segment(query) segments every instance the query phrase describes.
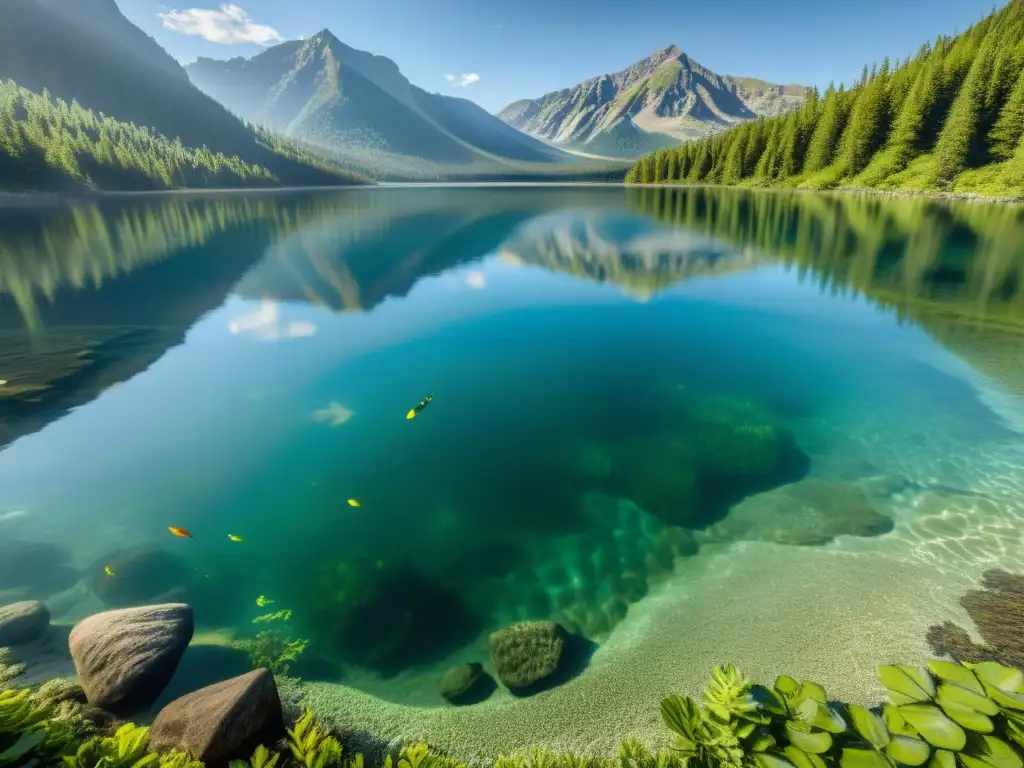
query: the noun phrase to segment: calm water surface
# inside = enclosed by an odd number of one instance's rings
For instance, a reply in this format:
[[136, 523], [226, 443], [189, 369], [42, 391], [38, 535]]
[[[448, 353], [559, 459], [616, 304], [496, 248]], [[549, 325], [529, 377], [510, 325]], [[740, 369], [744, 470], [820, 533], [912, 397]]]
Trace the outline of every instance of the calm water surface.
[[[1024, 344], [1024, 219], [1019, 208], [723, 191], [552, 187], [377, 189], [321, 194], [153, 198], [0, 214], [0, 602], [42, 598], [62, 623], [109, 607], [179, 599], [195, 605], [199, 627], [242, 642], [267, 628], [311, 643], [292, 670], [313, 679], [338, 680], [402, 701], [386, 680], [421, 673], [432, 680], [453, 660], [487, 659], [480, 640], [501, 624], [524, 618], [552, 618], [600, 645], [681, 562], [735, 539], [820, 547], [851, 536], [883, 542], [902, 520], [888, 494], [930, 488], [1024, 501]], [[814, 497], [815, 519], [773, 503], [751, 521], [750, 504], [794, 482]], [[861, 495], [854, 518], [838, 500], [869, 486], [889, 489]], [[413, 420], [406, 413], [430, 393], [434, 400]], [[251, 621], [282, 608], [292, 617]], [[171, 536], [169, 525], [190, 530], [192, 539]]]

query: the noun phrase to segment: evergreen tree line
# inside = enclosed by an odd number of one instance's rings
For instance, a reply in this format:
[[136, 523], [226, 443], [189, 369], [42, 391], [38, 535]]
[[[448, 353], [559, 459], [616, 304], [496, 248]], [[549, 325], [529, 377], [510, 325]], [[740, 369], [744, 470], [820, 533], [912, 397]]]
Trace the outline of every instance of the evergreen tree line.
[[793, 186], [816, 189], [844, 186], [1024, 195], [1024, 0], [1013, 0], [957, 37], [941, 36], [905, 61], [865, 67], [859, 80], [850, 87], [830, 85], [823, 95], [813, 88], [802, 106], [782, 116], [754, 120], [707, 138], [647, 155], [639, 160], [627, 174], [626, 183], [704, 183], [761, 186]]
[[[61, 99], [53, 99], [46, 90], [38, 95], [9, 80], [0, 82], [0, 188], [8, 190], [59, 190], [82, 186], [124, 190], [159, 190], [180, 188], [273, 186], [282, 183], [294, 183], [294, 179], [282, 180], [263, 165], [201, 147], [186, 146], [178, 139], [172, 140], [145, 127], [120, 121]], [[309, 183], [336, 183], [362, 181], [324, 159], [316, 158], [307, 148], [264, 131], [253, 133], [256, 142], [274, 154], [309, 167]]]

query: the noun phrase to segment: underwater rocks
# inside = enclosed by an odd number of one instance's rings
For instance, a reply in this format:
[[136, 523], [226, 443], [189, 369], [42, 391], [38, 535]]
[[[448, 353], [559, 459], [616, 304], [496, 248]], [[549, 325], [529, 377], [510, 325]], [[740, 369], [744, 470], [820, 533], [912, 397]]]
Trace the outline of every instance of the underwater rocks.
[[[93, 575], [91, 586], [93, 593], [105, 604], [112, 607], [125, 607], [148, 603], [176, 602], [185, 599], [196, 580], [194, 573], [183, 559], [153, 544], [144, 544], [112, 553], [94, 563], [90, 570]], [[104, 565], [109, 565], [114, 576], [107, 575]]]
[[889, 532], [893, 527], [892, 519], [876, 511], [862, 489], [851, 483], [833, 482], [817, 478], [808, 478], [749, 498], [733, 507], [725, 518], [707, 530], [706, 535], [710, 540], [731, 541], [765, 541], [791, 545], [819, 545], [827, 543], [839, 535], [874, 536]]
[[24, 601], [0, 607], [0, 646], [15, 646], [31, 642], [39, 638], [48, 628], [50, 621], [50, 614], [45, 605], [38, 601]]
[[510, 625], [490, 635], [489, 641], [492, 663], [499, 680], [512, 691], [528, 689], [543, 681], [554, 673], [560, 665], [565, 649], [567, 633], [560, 625], [552, 621], [525, 621]]
[[984, 645], [975, 644], [964, 629], [950, 622], [930, 628], [927, 638], [937, 654], [951, 655], [958, 660], [973, 661], [991, 660], [1015, 668], [1024, 668], [1024, 577], [993, 568], [983, 574], [982, 589], [967, 592], [960, 601], [980, 632]]
[[69, 638], [69, 646], [81, 684], [90, 704], [119, 715], [127, 715], [147, 708], [155, 702], [173, 675], [182, 656], [192, 637], [194, 627], [192, 609], [186, 604], [165, 604], [103, 612], [87, 618], [74, 627]]
[[478, 703], [489, 697], [496, 687], [493, 680], [484, 670], [482, 665], [477, 661], [450, 668], [442, 678], [439, 684], [439, 693], [452, 704], [463, 705]]
[[233, 758], [246, 759], [259, 744], [274, 745], [285, 733], [281, 703], [273, 675], [266, 668], [253, 671], [198, 690], [170, 702], [156, 716], [150, 731], [150, 750], [161, 753], [175, 749], [188, 752], [193, 758], [211, 766], [223, 765]]
[[81, 576], [70, 564], [70, 552], [53, 544], [0, 537], [0, 591], [23, 590], [28, 597], [42, 599], [73, 586]]

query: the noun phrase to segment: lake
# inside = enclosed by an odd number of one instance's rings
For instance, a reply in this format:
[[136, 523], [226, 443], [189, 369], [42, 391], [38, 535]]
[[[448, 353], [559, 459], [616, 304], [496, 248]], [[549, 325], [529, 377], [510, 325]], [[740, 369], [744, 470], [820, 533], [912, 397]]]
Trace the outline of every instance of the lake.
[[[875, 703], [877, 664], [919, 662], [941, 652], [930, 629], [947, 621], [978, 631], [959, 599], [992, 567], [1021, 572], [1024, 543], [1024, 211], [1008, 206], [700, 188], [640, 189], [580, 185], [436, 187], [124, 198], [0, 213], [0, 602], [41, 598], [61, 624], [113, 607], [186, 600], [197, 614], [195, 646], [211, 653], [178, 688], [248, 666], [252, 643], [305, 682], [307, 699], [324, 717], [389, 738], [410, 733], [467, 755], [513, 750], [536, 742], [586, 751], [606, 750], [627, 733], [660, 734], [657, 700], [671, 691], [697, 693], [715, 663], [732, 662], [763, 683], [783, 672], [819, 680], [836, 698]], [[488, 635], [524, 619], [554, 619], [580, 640], [580, 668], [551, 690], [516, 698], [499, 685], [483, 703], [453, 708], [437, 692], [446, 668], [478, 661], [490, 672]]]

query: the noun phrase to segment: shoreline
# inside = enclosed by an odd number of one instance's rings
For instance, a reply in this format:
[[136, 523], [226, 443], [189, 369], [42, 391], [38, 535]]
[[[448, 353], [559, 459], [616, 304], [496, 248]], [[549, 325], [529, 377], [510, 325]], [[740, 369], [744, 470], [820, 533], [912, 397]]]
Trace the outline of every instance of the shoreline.
[[622, 185], [631, 188], [699, 188], [748, 191], [757, 192], [792, 192], [804, 194], [832, 194], [857, 195], [898, 198], [920, 198], [975, 203], [1010, 204], [1024, 204], [1024, 194], [1013, 196], [985, 196], [971, 193], [933, 192], [842, 186], [820, 190], [796, 187], [773, 186], [769, 187], [714, 184], [664, 184], [660, 183], [640, 184], [627, 184]]

